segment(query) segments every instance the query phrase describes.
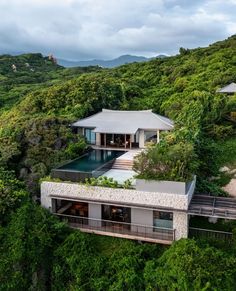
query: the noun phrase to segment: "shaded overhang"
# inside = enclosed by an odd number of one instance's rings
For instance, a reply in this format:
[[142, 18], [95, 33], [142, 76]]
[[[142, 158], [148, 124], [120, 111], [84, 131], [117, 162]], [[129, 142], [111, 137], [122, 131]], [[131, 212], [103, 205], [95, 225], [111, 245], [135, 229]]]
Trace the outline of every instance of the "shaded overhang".
[[104, 126], [99, 126], [94, 129], [93, 132], [97, 133], [116, 134], [136, 134], [136, 133], [138, 129], [137, 127], [121, 126], [114, 126], [107, 124], [107, 125], [103, 127]]

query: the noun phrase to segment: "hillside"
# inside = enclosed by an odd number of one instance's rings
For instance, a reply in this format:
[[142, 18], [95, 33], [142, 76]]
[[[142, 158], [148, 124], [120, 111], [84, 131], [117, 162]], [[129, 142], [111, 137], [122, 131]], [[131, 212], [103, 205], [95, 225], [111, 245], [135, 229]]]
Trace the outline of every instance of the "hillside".
[[[74, 138], [71, 134], [68, 126], [70, 122], [97, 112], [103, 108], [118, 109], [143, 109], [152, 108], [154, 111], [172, 118], [176, 123], [177, 135], [195, 144], [195, 149], [199, 156], [200, 165], [198, 175], [204, 181], [216, 174], [221, 164], [220, 154], [217, 148], [217, 141], [226, 140], [235, 136], [235, 123], [227, 120], [231, 111], [236, 111], [236, 102], [235, 97], [230, 97], [216, 93], [216, 89], [236, 80], [236, 35], [224, 41], [218, 42], [206, 48], [201, 48], [190, 50], [181, 48], [179, 55], [172, 57], [152, 60], [148, 62], [128, 64], [114, 69], [108, 69], [95, 72], [99, 68], [89, 68], [87, 73], [81, 75], [83, 69], [64, 69], [43, 59], [40, 55], [42, 67], [41, 77], [36, 75], [31, 85], [27, 67], [19, 78], [27, 79], [27, 94], [21, 91], [20, 101], [8, 111], [3, 112], [0, 118], [0, 159], [2, 163], [17, 170], [19, 175], [28, 181], [29, 185], [40, 177], [46, 175], [58, 162], [71, 157], [68, 153], [67, 148]], [[199, 191], [218, 191], [204, 182]], [[9, 100], [12, 92], [4, 91], [1, 100]], [[9, 69], [5, 71], [5, 77], [15, 75]], [[47, 67], [51, 69], [44, 74], [43, 72]], [[27, 60], [22, 56], [21, 64]], [[16, 82], [17, 78], [7, 79]], [[19, 98], [19, 92], [15, 99]], [[44, 82], [40, 83], [42, 77]]]
[[9, 108], [13, 105], [29, 92], [31, 92], [36, 89], [44, 88], [53, 84], [61, 80], [69, 79], [82, 73], [92, 71], [98, 71], [100, 68], [76, 68], [69, 70], [64, 69], [62, 66], [58, 65], [54, 59], [50, 57], [43, 57], [41, 53], [35, 54], [23, 54], [18, 56], [4, 55], [0, 56], [0, 112], [4, 108]]
[[[33, 201], [39, 193], [39, 180], [49, 174], [51, 168], [63, 161], [75, 158], [83, 152], [86, 146], [84, 139], [71, 132], [70, 123], [79, 118], [87, 116], [104, 108], [117, 109], [145, 109], [150, 108], [175, 120], [176, 129], [164, 138], [172, 144], [176, 145], [190, 144], [193, 151], [191, 162], [196, 169], [198, 192], [219, 195], [227, 195], [220, 188], [229, 177], [219, 172], [219, 167], [236, 165], [236, 124], [230, 113], [236, 111], [236, 95], [229, 96], [216, 93], [218, 88], [236, 80], [236, 35], [226, 40], [215, 43], [208, 47], [191, 50], [181, 48], [179, 55], [169, 58], [152, 60], [148, 62], [128, 64], [114, 69], [100, 69], [96, 67], [66, 69], [59, 66], [38, 54], [14, 57], [2, 56], [1, 70], [0, 97], [1, 106], [0, 115], [0, 283], [0, 290], [63, 290], [191, 290], [225, 290], [230, 291], [236, 289], [236, 270], [235, 221], [221, 221], [222, 225], [234, 232], [232, 241], [208, 239], [182, 239], [173, 243], [170, 247], [87, 234], [68, 228], [66, 224]], [[13, 62], [17, 71], [12, 71]]]

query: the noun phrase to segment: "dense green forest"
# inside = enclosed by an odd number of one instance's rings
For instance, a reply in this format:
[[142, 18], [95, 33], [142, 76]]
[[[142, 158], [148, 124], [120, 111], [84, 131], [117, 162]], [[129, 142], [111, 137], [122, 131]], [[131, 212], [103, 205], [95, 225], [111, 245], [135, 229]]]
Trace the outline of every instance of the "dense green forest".
[[86, 149], [86, 142], [82, 137], [72, 134], [70, 126], [71, 122], [99, 111], [103, 108], [128, 110], [151, 109], [156, 112], [167, 116], [175, 121], [175, 130], [167, 136], [165, 142], [177, 150], [180, 145], [188, 145], [197, 178], [197, 191], [214, 195], [227, 195], [221, 188], [229, 179], [218, 170], [223, 166], [236, 167], [236, 122], [232, 114], [236, 109], [236, 95], [228, 95], [216, 93], [217, 89], [232, 82], [236, 82], [236, 35], [226, 40], [216, 43], [206, 48], [188, 49], [181, 48], [178, 55], [143, 63], [134, 63], [111, 69], [104, 69], [97, 67], [66, 69], [57, 65], [54, 59], [37, 54], [30, 54], [13, 57], [8, 55], [0, 56], [0, 240], [0, 290], [173, 290], [235, 290], [236, 286], [235, 260], [236, 250], [234, 241], [230, 247], [215, 241], [210, 242], [187, 240], [178, 241], [168, 248], [162, 246], [145, 244], [83, 234], [78, 231], [72, 231], [33, 201], [39, 194], [39, 180], [49, 174], [51, 168], [64, 161], [76, 157]]

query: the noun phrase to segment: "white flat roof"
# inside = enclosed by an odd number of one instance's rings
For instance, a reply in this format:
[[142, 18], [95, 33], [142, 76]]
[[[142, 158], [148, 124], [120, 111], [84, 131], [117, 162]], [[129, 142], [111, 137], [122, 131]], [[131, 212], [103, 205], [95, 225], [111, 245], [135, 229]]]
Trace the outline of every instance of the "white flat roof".
[[125, 111], [111, 110], [103, 109], [102, 111], [89, 117], [79, 120], [71, 125], [71, 126], [90, 128], [94, 129], [94, 132], [100, 133], [123, 134], [135, 134], [138, 129], [153, 130], [151, 131], [162, 130], [169, 130], [173, 129], [174, 125], [173, 121], [163, 116], [153, 113], [152, 110], [134, 111]]

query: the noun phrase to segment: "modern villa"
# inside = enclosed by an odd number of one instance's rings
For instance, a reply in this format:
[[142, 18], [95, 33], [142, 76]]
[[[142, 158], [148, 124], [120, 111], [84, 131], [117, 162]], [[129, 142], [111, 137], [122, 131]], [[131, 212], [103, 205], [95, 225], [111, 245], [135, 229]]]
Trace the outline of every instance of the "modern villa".
[[[62, 219], [67, 221], [71, 227], [77, 228], [84, 232], [157, 243], [170, 244], [175, 240], [188, 237], [190, 215], [196, 215], [219, 217], [235, 219], [236, 215], [235, 209], [229, 210], [233, 202], [228, 203], [225, 210], [220, 199], [208, 196], [197, 197], [194, 193], [196, 181], [196, 176], [189, 183], [169, 181], [154, 181], [137, 179], [132, 167], [134, 157], [144, 150], [147, 142], [159, 142], [161, 131], [170, 131], [174, 125], [170, 119], [156, 114], [150, 110], [142, 111], [122, 111], [104, 110], [92, 116], [78, 121], [71, 125], [78, 133], [83, 134], [94, 148], [90, 151], [77, 159], [52, 170], [51, 178], [60, 178], [60, 181], [44, 181], [41, 185], [41, 204]], [[89, 182], [96, 177], [102, 181], [117, 181], [116, 184], [99, 184], [87, 183], [89, 177]]]
[[129, 149], [136, 148], [144, 148], [146, 143], [152, 141], [159, 142], [161, 131], [165, 131], [172, 130], [174, 126], [173, 121], [167, 118], [152, 112], [152, 110], [136, 111], [122, 111], [104, 109], [100, 112], [87, 118], [80, 120], [72, 124], [72, 127], [77, 128], [77, 132], [85, 136], [89, 144], [95, 145], [99, 147], [113, 147]]
[[[95, 148], [83, 156], [52, 171], [51, 176], [68, 182], [43, 182], [41, 186], [41, 202], [43, 206], [49, 209], [56, 215], [67, 220], [72, 227], [77, 227], [83, 231], [152, 242], [159, 242], [169, 244], [174, 240], [188, 236], [188, 216], [187, 212], [195, 187], [195, 180], [187, 184], [176, 182], [151, 182], [135, 179], [135, 173], [132, 169], [133, 158], [143, 150], [148, 142], [159, 142], [161, 131], [173, 130], [174, 124], [170, 119], [154, 113], [150, 110], [140, 111], [117, 111], [104, 109], [99, 113], [73, 123], [72, 127], [80, 134], [85, 136], [89, 144], [94, 146]], [[86, 185], [82, 183], [86, 178], [108, 177], [118, 182], [118, 188]], [[123, 186], [127, 180], [131, 181], [129, 189], [125, 189]]]

